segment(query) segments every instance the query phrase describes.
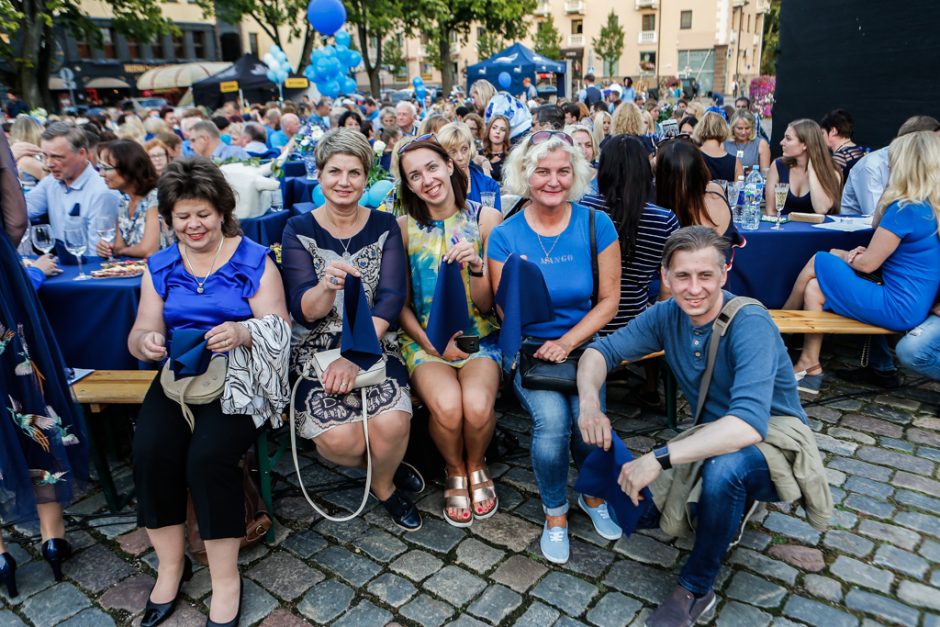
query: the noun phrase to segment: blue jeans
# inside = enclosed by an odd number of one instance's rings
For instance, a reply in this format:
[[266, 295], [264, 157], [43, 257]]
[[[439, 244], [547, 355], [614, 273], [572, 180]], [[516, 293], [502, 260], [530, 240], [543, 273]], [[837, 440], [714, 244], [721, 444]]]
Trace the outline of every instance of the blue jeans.
[[940, 380], [940, 318], [936, 315], [931, 315], [922, 323], [907, 333], [899, 342], [896, 347], [896, 355], [902, 365], [920, 375], [926, 376], [934, 380]]
[[[569, 508], [567, 493], [567, 485], [569, 462], [569, 448], [578, 469], [593, 448], [583, 441], [577, 423], [579, 412], [579, 398], [577, 394], [568, 395], [552, 391], [525, 389], [521, 383], [521, 375], [517, 369], [513, 382], [516, 395], [533, 420], [533, 430], [530, 448], [533, 470], [545, 513], [549, 516], [561, 516], [566, 514]], [[602, 411], [606, 411], [605, 402], [605, 387], [600, 392]]]
[[[748, 501], [776, 502], [778, 498], [765, 458], [756, 446], [751, 445], [736, 452], [707, 459], [701, 467], [702, 492], [695, 511], [696, 525], [695, 543], [691, 554], [679, 575], [679, 585], [696, 595], [703, 595], [712, 589], [723, 559], [741, 524]], [[656, 507], [651, 504], [638, 523], [638, 528], [653, 528], [658, 526], [660, 514]]]
[[885, 336], [881, 335], [870, 336], [871, 340], [869, 356], [869, 364], [873, 370], [882, 373], [891, 373], [897, 370], [892, 358], [889, 345]]

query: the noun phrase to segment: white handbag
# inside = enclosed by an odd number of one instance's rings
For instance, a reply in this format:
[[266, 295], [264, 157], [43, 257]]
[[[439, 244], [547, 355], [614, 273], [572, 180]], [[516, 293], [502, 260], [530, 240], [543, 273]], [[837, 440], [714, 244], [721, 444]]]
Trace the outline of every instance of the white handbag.
[[303, 379], [308, 379], [309, 366], [312, 365], [318, 380], [322, 381], [323, 375], [329, 365], [341, 357], [341, 349], [334, 349], [315, 353], [312, 362], [305, 367], [302, 375], [298, 378], [293, 387], [290, 400], [290, 431], [292, 455], [299, 485], [307, 501], [317, 513], [326, 519], [335, 522], [346, 522], [358, 516], [365, 508], [370, 492], [372, 473], [372, 465], [368, 426], [367, 388], [384, 382], [386, 375], [386, 366], [384, 356], [367, 370], [361, 370], [354, 381], [353, 389], [361, 389], [362, 409], [362, 419], [367, 465], [363, 498], [355, 512], [345, 517], [334, 517], [322, 510], [311, 498], [307, 492], [301, 476], [297, 451], [295, 419], [296, 410], [295, 405], [296, 390]]

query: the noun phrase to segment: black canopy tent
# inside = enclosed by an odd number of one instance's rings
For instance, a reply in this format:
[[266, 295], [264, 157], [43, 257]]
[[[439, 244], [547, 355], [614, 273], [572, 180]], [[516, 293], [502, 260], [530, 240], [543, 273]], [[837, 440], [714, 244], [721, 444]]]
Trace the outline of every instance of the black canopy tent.
[[[195, 104], [213, 109], [220, 107], [224, 102], [235, 100], [240, 92], [248, 102], [262, 102], [276, 99], [278, 95], [277, 85], [267, 78], [268, 67], [259, 59], [251, 54], [245, 54], [230, 67], [218, 73], [192, 84], [193, 97]], [[308, 86], [307, 78], [292, 75], [285, 84], [284, 97], [304, 92]]]

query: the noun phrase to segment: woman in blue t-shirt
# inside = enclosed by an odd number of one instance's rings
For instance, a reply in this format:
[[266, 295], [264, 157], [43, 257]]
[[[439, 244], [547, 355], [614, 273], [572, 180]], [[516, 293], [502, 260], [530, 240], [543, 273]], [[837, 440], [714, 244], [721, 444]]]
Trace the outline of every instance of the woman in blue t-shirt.
[[[595, 214], [598, 285], [597, 299], [593, 302], [593, 276], [589, 227], [591, 210], [571, 200], [584, 196], [591, 169], [569, 135], [560, 131], [539, 131], [527, 137], [515, 148], [504, 168], [504, 182], [511, 191], [529, 200], [524, 208], [492, 231], [487, 254], [494, 293], [498, 289], [504, 265], [511, 254], [523, 256], [539, 265], [550, 295], [555, 318], [522, 326], [523, 340], [539, 345], [534, 358], [557, 363], [565, 361], [573, 350], [591, 340], [617, 314], [621, 268], [620, 247], [612, 221], [603, 211]], [[583, 440], [577, 425], [579, 410], [577, 395], [554, 391], [526, 389], [517, 370], [514, 381], [515, 392], [533, 419], [532, 463], [546, 518], [541, 541], [542, 554], [553, 563], [565, 563], [569, 558], [567, 477], [570, 448], [579, 467], [591, 449]], [[579, 497], [579, 506], [590, 516], [598, 533], [609, 540], [619, 538], [622, 530], [610, 519], [605, 501], [586, 495]]]
[[[289, 350], [289, 320], [281, 278], [266, 248], [242, 236], [235, 214], [235, 196], [218, 167], [206, 158], [196, 157], [172, 162], [158, 183], [159, 211], [165, 222], [172, 225], [177, 243], [150, 257], [141, 285], [141, 298], [136, 321], [127, 341], [130, 352], [140, 360], [155, 362], [167, 358], [167, 338], [172, 342], [174, 332], [192, 329], [205, 330], [206, 350], [230, 356], [229, 372], [234, 362], [248, 359], [267, 388], [287, 388], [286, 368], [264, 367], [256, 359], [279, 352]], [[145, 527], [159, 561], [157, 579], [146, 604], [142, 625], [157, 625], [173, 612], [182, 584], [192, 576], [192, 563], [184, 554], [184, 526], [189, 492], [207, 552], [213, 587], [209, 618], [216, 623], [236, 622], [240, 613], [241, 584], [236, 560], [245, 528], [243, 473], [238, 464], [243, 454], [254, 442], [263, 417], [223, 411], [221, 399], [203, 405], [189, 404], [194, 417], [193, 428], [184, 418], [180, 404], [166, 396], [158, 376], [145, 396], [133, 436], [134, 477], [138, 502], [138, 524]], [[280, 329], [281, 343], [275, 346], [255, 339], [255, 333], [243, 322], [253, 318]], [[241, 390], [255, 407], [257, 390]], [[226, 380], [226, 389], [242, 382]]]

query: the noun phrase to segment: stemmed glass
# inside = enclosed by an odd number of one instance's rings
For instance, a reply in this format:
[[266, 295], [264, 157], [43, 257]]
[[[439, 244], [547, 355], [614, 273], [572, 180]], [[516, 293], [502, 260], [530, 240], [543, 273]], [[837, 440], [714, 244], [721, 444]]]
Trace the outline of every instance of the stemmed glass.
[[53, 249], [55, 245], [55, 241], [53, 237], [50, 225], [46, 224], [32, 226], [33, 246], [44, 254], [49, 254]]
[[76, 257], [79, 268], [79, 274], [73, 280], [86, 280], [92, 278], [85, 274], [82, 269], [82, 255], [84, 255], [87, 249], [88, 242], [84, 228], [80, 226], [67, 227], [64, 231], [64, 243], [67, 251]]
[[782, 226], [783, 211], [789, 192], [789, 183], [778, 183], [775, 187], [774, 194], [775, 192], [776, 218], [776, 223], [772, 230], [781, 230]]
[[98, 237], [109, 245], [109, 249], [108, 262], [114, 262], [113, 251], [113, 245], [116, 235], [116, 222], [114, 218], [103, 216], [98, 216], [95, 222], [96, 233]]

